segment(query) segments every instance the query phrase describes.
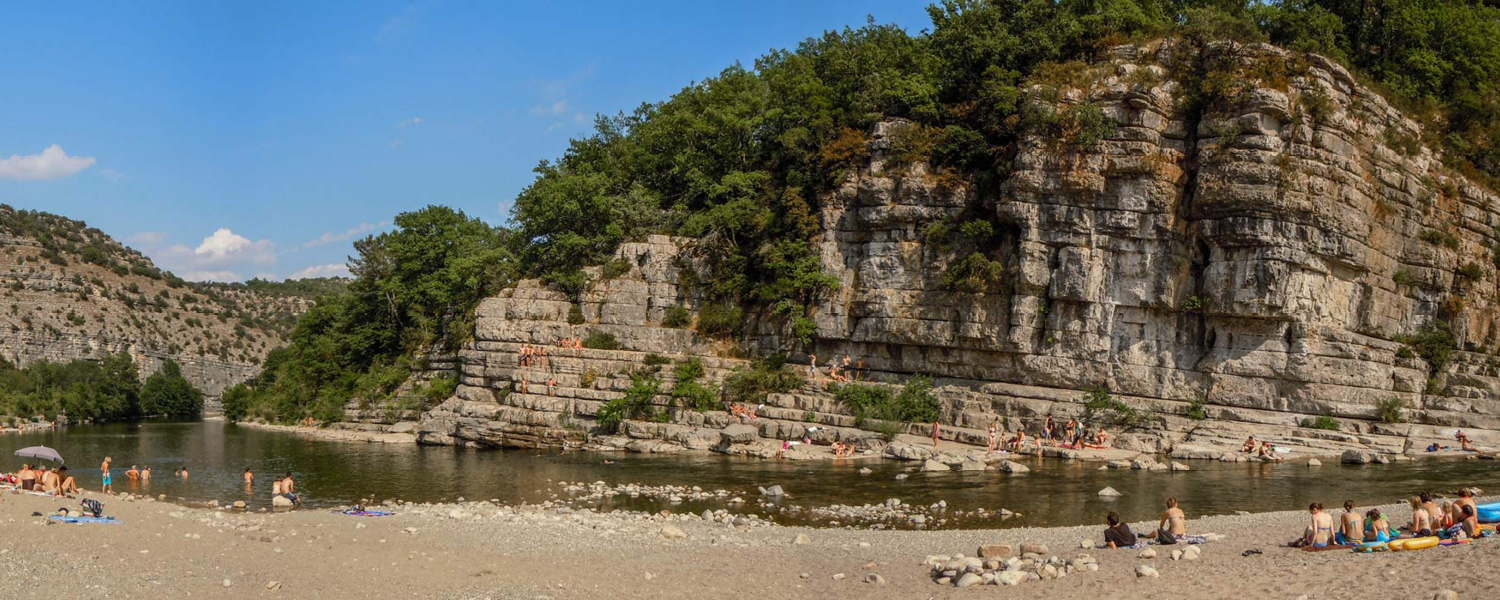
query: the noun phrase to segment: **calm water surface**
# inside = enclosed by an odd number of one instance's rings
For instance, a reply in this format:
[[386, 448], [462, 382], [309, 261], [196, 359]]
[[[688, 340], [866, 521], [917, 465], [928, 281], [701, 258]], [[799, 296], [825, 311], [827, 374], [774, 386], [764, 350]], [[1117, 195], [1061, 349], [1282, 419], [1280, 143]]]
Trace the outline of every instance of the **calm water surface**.
[[[1155, 519], [1166, 496], [1177, 496], [1191, 515], [1293, 509], [1318, 500], [1333, 507], [1350, 498], [1361, 504], [1384, 503], [1425, 490], [1448, 492], [1463, 484], [1500, 492], [1500, 470], [1494, 460], [1436, 460], [1388, 465], [1342, 466], [1331, 460], [1318, 469], [1299, 464], [1230, 463], [1188, 461], [1195, 470], [1183, 473], [1153, 473], [1129, 470], [1098, 470], [1099, 464], [1024, 457], [1033, 472], [1019, 477], [995, 472], [912, 473], [906, 481], [894, 479], [913, 463], [867, 459], [834, 464], [760, 460], [718, 455], [675, 456], [552, 451], [486, 450], [336, 442], [209, 421], [186, 423], [145, 422], [71, 427], [55, 431], [0, 435], [0, 458], [8, 472], [20, 468], [15, 449], [43, 444], [59, 450], [83, 488], [98, 489], [102, 457], [112, 455], [115, 490], [164, 495], [181, 502], [246, 500], [252, 507], [269, 505], [270, 475], [292, 472], [307, 506], [332, 507], [368, 497], [423, 501], [497, 499], [505, 503], [538, 502], [562, 493], [559, 481], [688, 485], [729, 490], [751, 501], [741, 510], [755, 513], [756, 486], [783, 485], [790, 495], [782, 504], [805, 506], [877, 503], [894, 496], [914, 505], [946, 501], [951, 512], [1006, 508], [1025, 515], [1015, 520], [960, 518], [949, 526], [970, 527], [1075, 525], [1099, 522], [1104, 511], [1116, 510], [1130, 520]], [[716, 502], [678, 503], [621, 497], [601, 508], [689, 511], [726, 507]], [[128, 482], [123, 473], [132, 465], [153, 467], [152, 482]], [[253, 490], [245, 487], [241, 475], [248, 466], [259, 478]], [[806, 516], [769, 515], [783, 522], [819, 523]], [[1096, 495], [1106, 485], [1124, 495], [1107, 501]], [[174, 469], [185, 467], [191, 472], [187, 482], [173, 477]], [[871, 476], [858, 475], [861, 466], [875, 470]]]

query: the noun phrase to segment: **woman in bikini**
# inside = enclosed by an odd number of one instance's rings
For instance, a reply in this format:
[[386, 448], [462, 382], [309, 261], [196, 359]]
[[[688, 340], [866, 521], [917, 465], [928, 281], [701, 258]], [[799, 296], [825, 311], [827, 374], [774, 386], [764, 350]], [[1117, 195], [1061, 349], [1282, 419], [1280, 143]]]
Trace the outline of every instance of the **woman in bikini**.
[[1165, 510], [1160, 521], [1156, 536], [1156, 544], [1175, 544], [1177, 539], [1185, 535], [1185, 513], [1181, 510], [1175, 497], [1170, 497], [1167, 501]]
[[1322, 504], [1315, 502], [1309, 505], [1310, 524], [1304, 534], [1301, 545], [1309, 545], [1320, 548], [1328, 546], [1333, 536], [1333, 518], [1325, 512]]
[[[1366, 530], [1367, 534], [1365, 540], [1381, 542], [1387, 542], [1397, 537], [1391, 530], [1388, 521], [1383, 514], [1377, 509], [1372, 509], [1366, 513]], [[1358, 543], [1362, 540], [1356, 540], [1348, 543]]]
[[998, 437], [998, 418], [989, 425], [988, 432], [988, 452], [993, 453], [997, 451]]
[[1053, 441], [1056, 432], [1055, 429], [1056, 426], [1053, 417], [1049, 412], [1046, 416], [1042, 433], [1043, 438], [1049, 443]]
[[1345, 512], [1340, 515], [1340, 530], [1335, 537], [1335, 541], [1341, 545], [1352, 545], [1364, 542], [1364, 524], [1354, 502], [1347, 499], [1343, 505]]
[[1433, 529], [1431, 516], [1424, 506], [1420, 496], [1411, 498], [1410, 503], [1413, 513], [1412, 518], [1412, 522], [1409, 528], [1415, 537], [1428, 537], [1433, 535]]
[[1461, 506], [1460, 520], [1458, 526], [1465, 537], [1472, 539], [1477, 538], [1479, 534], [1479, 523], [1477, 517], [1477, 512], [1474, 506], [1466, 504]]

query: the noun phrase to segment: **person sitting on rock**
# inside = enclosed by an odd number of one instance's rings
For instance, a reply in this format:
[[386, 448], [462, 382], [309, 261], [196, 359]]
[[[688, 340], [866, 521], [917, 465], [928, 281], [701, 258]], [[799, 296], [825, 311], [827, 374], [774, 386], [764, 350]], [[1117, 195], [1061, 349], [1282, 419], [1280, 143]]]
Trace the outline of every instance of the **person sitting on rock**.
[[1104, 531], [1104, 536], [1107, 547], [1112, 549], [1133, 547], [1137, 542], [1137, 536], [1132, 532], [1127, 524], [1122, 522], [1118, 514], [1111, 510], [1106, 517], [1108, 528]]
[[1241, 453], [1256, 453], [1259, 449], [1259, 444], [1254, 435], [1250, 435], [1242, 446]]
[[1457, 441], [1460, 443], [1460, 447], [1462, 451], [1476, 452], [1478, 451], [1472, 444], [1471, 440], [1462, 431], [1458, 431], [1455, 436]]
[[1017, 430], [1015, 435], [1007, 444], [1008, 449], [1017, 452], [1021, 452], [1023, 449], [1026, 442], [1026, 434], [1024, 428], [1022, 428]]
[[1107, 447], [1107, 443], [1109, 439], [1109, 435], [1101, 424], [1096, 431], [1093, 437], [1093, 443], [1090, 447], [1097, 449], [1103, 449]]

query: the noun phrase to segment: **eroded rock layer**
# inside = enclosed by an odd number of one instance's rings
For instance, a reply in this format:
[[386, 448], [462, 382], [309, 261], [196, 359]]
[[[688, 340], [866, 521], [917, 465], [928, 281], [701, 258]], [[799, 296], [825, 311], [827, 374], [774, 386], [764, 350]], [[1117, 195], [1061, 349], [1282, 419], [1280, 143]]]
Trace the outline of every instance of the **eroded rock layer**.
[[[797, 393], [772, 396], [751, 423], [760, 439], [798, 439], [815, 422], [822, 440], [855, 439], [877, 445], [806, 367], [810, 355], [861, 359], [875, 380], [922, 372], [936, 376], [947, 438], [983, 445], [987, 425], [998, 417], [1007, 430], [1036, 427], [1049, 412], [1064, 419], [1083, 410], [1081, 389], [1105, 388], [1146, 417], [1118, 441], [1123, 447], [1202, 458], [1255, 432], [1296, 450], [1330, 454], [1353, 448], [1402, 453], [1438, 440], [1449, 445], [1460, 428], [1482, 445], [1500, 443], [1494, 247], [1500, 218], [1496, 195], [1446, 170], [1432, 151], [1411, 146], [1420, 128], [1331, 62], [1262, 46], [1239, 49], [1240, 76], [1277, 70], [1286, 77], [1257, 79], [1239, 97], [1198, 110], [1186, 108], [1171, 48], [1131, 47], [1089, 67], [1081, 85], [1061, 85], [1053, 107], [1095, 106], [1119, 126], [1101, 142], [1085, 147], [1032, 130], [989, 189], [949, 184], [920, 164], [890, 169], [881, 152], [901, 122], [878, 127], [870, 163], [821, 203], [823, 265], [841, 281], [837, 291], [813, 308], [817, 329], [811, 344], [796, 343], [773, 318], [754, 319], [738, 346], [661, 325], [668, 307], [697, 305], [676, 272], [692, 241], [659, 237], [620, 248], [630, 272], [592, 285], [579, 301], [584, 323], [569, 324], [570, 298], [528, 280], [479, 306], [475, 340], [458, 353], [461, 381], [456, 396], [423, 416], [418, 432], [429, 443], [534, 446], [589, 443], [598, 407], [621, 394], [647, 353], [701, 357], [713, 381], [746, 364], [732, 355], [781, 351], [810, 379]], [[615, 442], [643, 450], [746, 446], [725, 428], [742, 420], [721, 412], [672, 411], [668, 422], [626, 422]], [[958, 250], [929, 236], [930, 224], [974, 214], [976, 206], [996, 232], [978, 248]], [[522, 344], [553, 346], [559, 338], [583, 337], [593, 330], [615, 335], [624, 350], [554, 349], [545, 366], [520, 366], [516, 352]], [[952, 289], [944, 275], [971, 250], [1000, 265], [1005, 275], [982, 291]], [[1413, 350], [1409, 337], [1441, 323], [1451, 330], [1457, 347], [1445, 364]], [[1379, 414], [1394, 398], [1404, 403], [1400, 423]], [[1335, 419], [1337, 431], [1299, 426], [1318, 416]]]

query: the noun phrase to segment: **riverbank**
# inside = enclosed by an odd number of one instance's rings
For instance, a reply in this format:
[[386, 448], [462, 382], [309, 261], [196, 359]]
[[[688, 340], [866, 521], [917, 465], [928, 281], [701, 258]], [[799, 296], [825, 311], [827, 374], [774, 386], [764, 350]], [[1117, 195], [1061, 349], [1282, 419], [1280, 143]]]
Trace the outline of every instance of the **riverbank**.
[[[53, 524], [31, 513], [56, 510], [64, 501], [6, 492], [0, 496], [0, 514], [8, 534], [0, 538], [0, 597], [221, 598], [596, 598], [603, 594], [621, 598], [711, 597], [732, 598], [969, 598], [977, 592], [935, 583], [925, 562], [930, 555], [974, 554], [981, 544], [1039, 544], [1063, 560], [1089, 554], [1098, 571], [1080, 569], [1060, 579], [1022, 582], [1019, 586], [1030, 598], [1122, 597], [1203, 600], [1236, 596], [1262, 598], [1429, 598], [1440, 589], [1455, 590], [1461, 598], [1494, 597], [1500, 589], [1492, 574], [1500, 564], [1500, 539], [1416, 552], [1359, 555], [1344, 551], [1311, 553], [1281, 547], [1305, 526], [1307, 513], [1296, 511], [1192, 519], [1189, 532], [1221, 534], [1224, 539], [1204, 545], [1199, 560], [1172, 561], [1165, 546], [1150, 560], [1133, 550], [1080, 549], [1080, 540], [1099, 541], [1102, 526], [922, 532], [795, 528], [701, 516], [579, 511], [549, 505], [501, 506], [486, 501], [389, 507], [395, 516], [363, 518], [322, 511], [267, 513], [188, 508], [147, 499], [104, 498], [106, 513], [121, 521], [120, 525]], [[1159, 578], [1137, 578], [1136, 567], [1145, 564], [1157, 570]], [[1394, 505], [1383, 508], [1399, 519], [1409, 511]], [[992, 587], [978, 593], [1016, 592]]]
[[254, 421], [240, 421], [232, 424], [236, 426], [303, 435], [336, 441], [389, 444], [416, 444], [417, 438], [409, 431], [388, 431], [349, 429], [332, 429], [324, 427], [296, 425], [280, 425]]

